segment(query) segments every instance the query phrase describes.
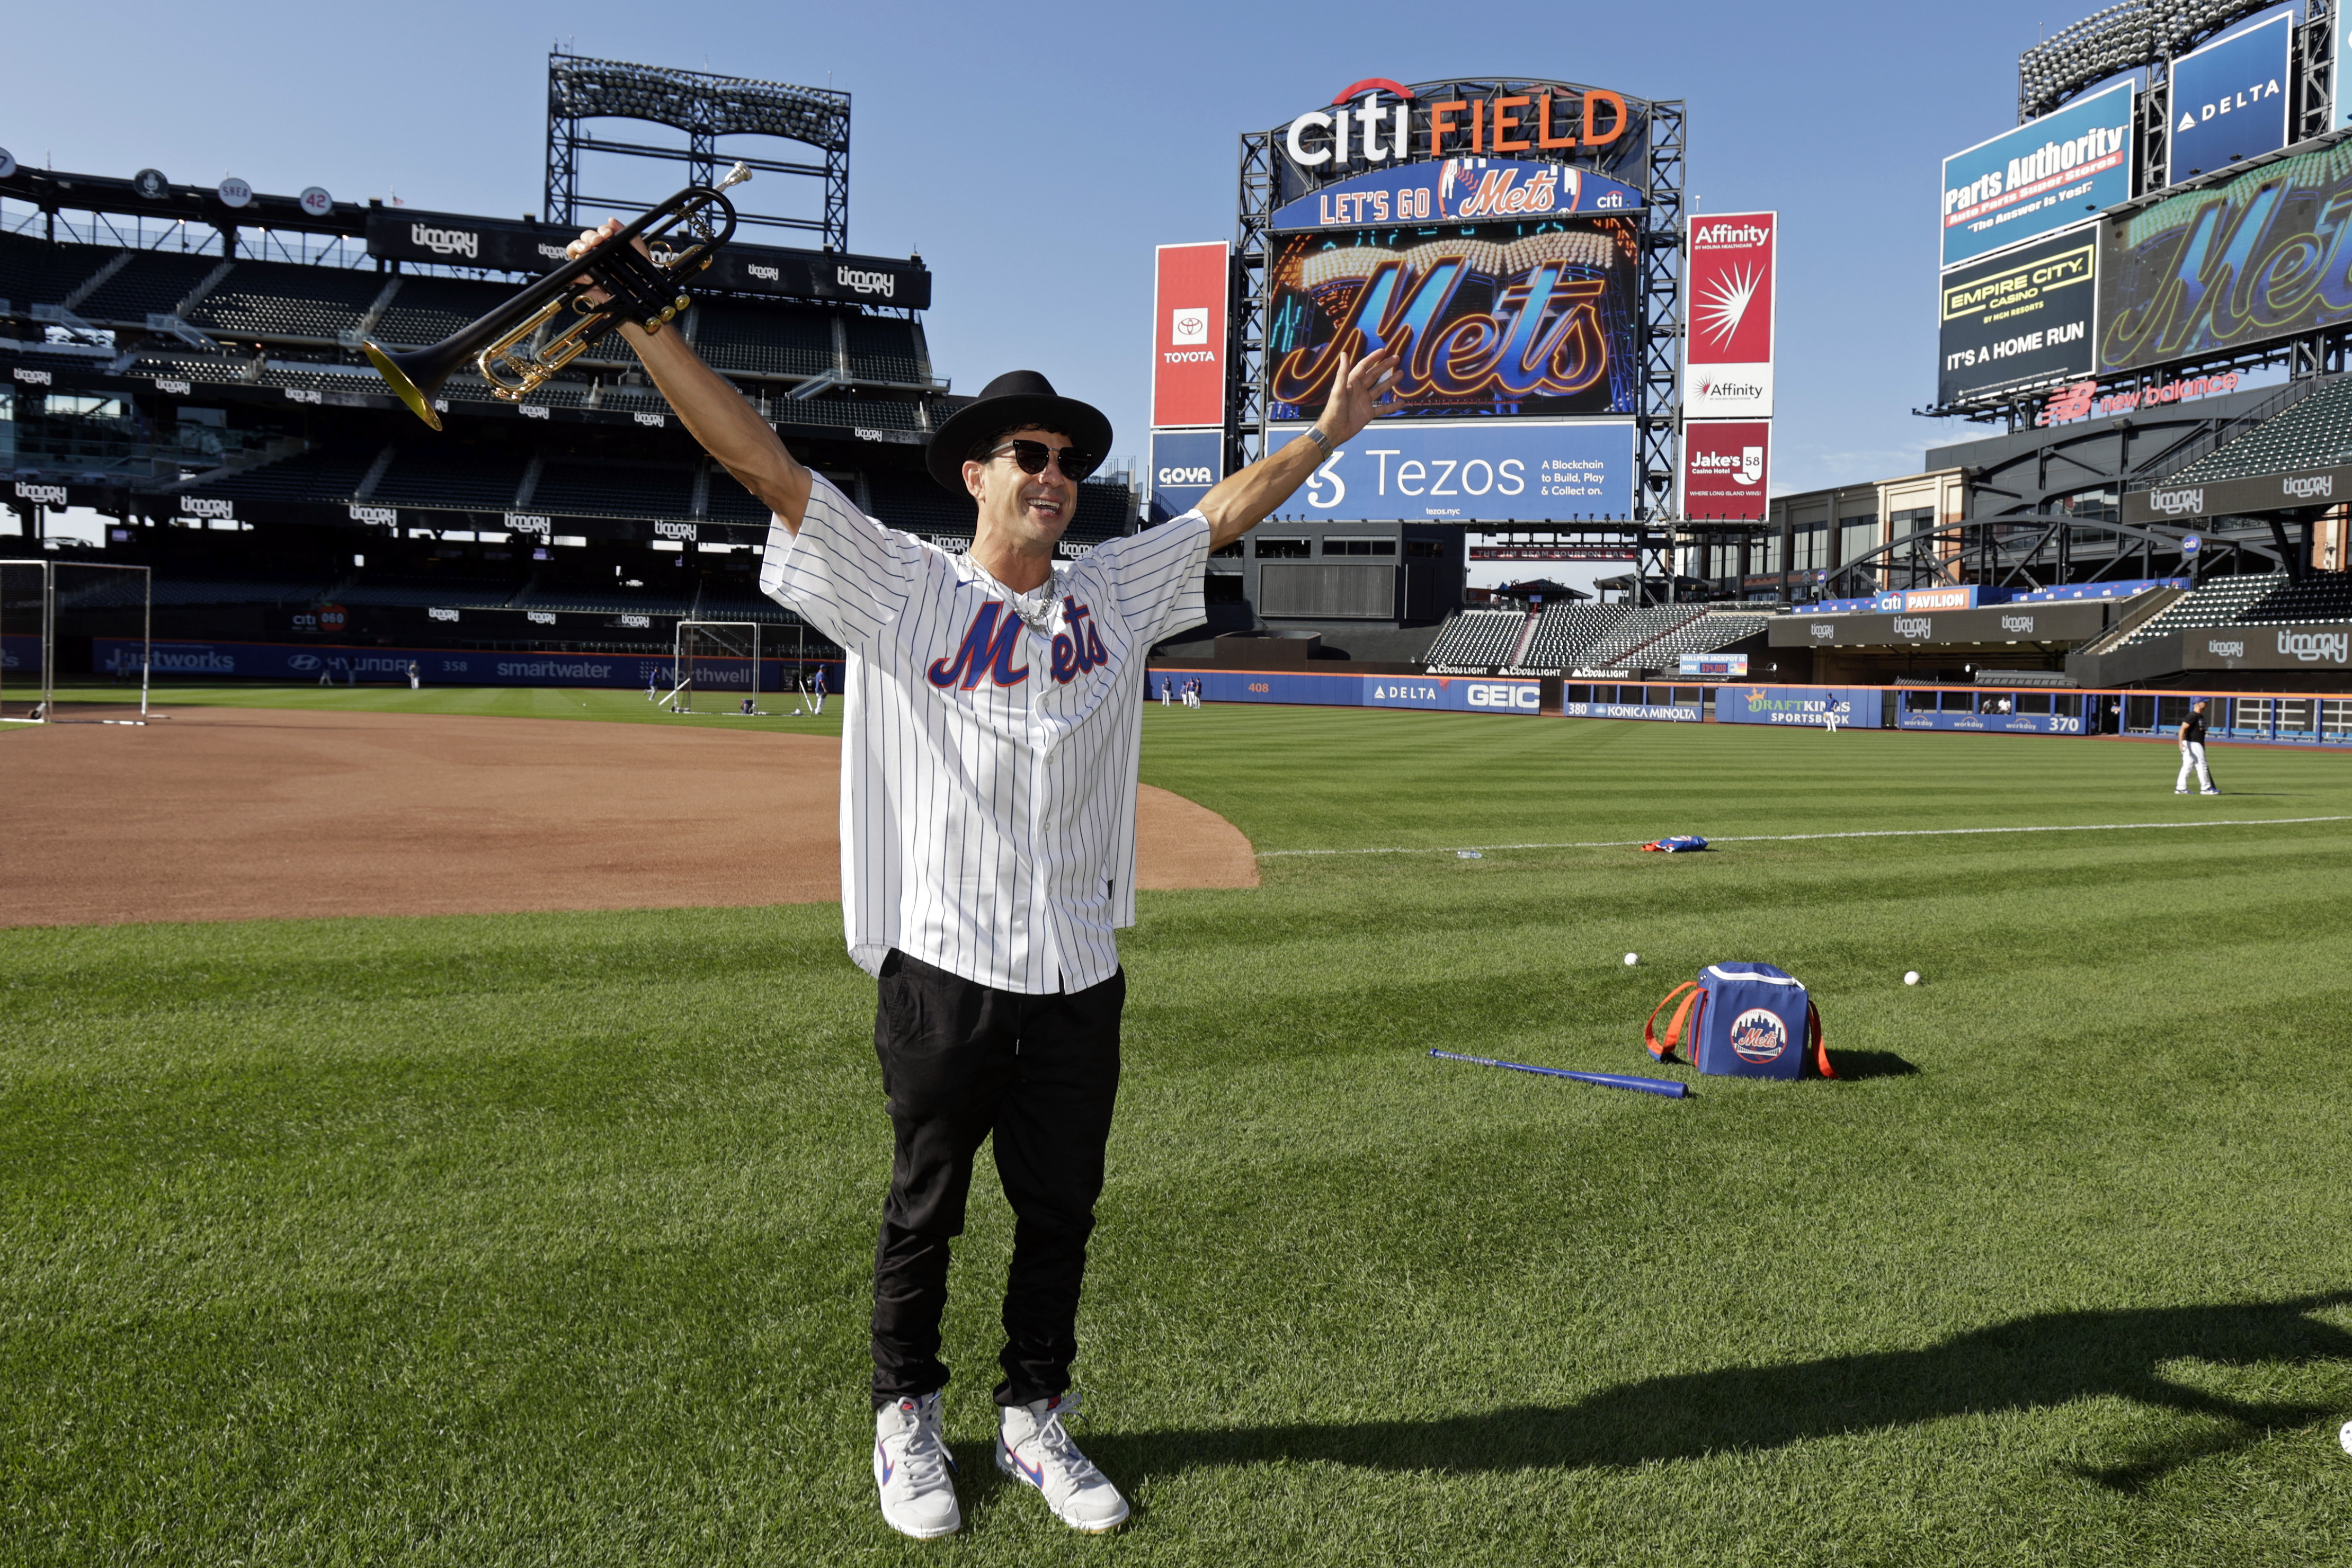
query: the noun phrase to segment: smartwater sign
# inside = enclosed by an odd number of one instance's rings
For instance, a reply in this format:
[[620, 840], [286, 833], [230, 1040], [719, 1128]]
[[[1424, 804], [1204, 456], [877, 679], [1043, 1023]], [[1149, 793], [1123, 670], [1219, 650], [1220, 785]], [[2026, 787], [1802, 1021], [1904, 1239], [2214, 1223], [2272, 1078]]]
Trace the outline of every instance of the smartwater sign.
[[2136, 88], [2126, 82], [2009, 131], [1943, 161], [1941, 266], [1948, 268], [2084, 221], [2132, 196], [2129, 148]]
[[2171, 64], [2169, 175], [2175, 184], [2285, 146], [2289, 139], [2287, 84], [2290, 80], [2294, 10], [2287, 5], [2262, 21], [2175, 59]]
[[[1285, 521], [1417, 521], [1481, 522], [1564, 521], [1630, 515], [1634, 489], [1634, 431], [1631, 422], [1430, 421], [1379, 420], [1335, 452], [1286, 504]], [[1305, 434], [1305, 425], [1275, 426], [1268, 449], [1276, 451]]]

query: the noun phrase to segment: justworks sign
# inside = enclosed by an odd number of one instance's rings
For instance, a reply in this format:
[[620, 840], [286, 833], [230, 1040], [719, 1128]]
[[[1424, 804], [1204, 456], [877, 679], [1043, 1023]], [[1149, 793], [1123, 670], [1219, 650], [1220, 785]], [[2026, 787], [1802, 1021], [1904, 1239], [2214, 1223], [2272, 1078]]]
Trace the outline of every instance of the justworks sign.
[[1475, 94], [1452, 89], [1440, 97], [1382, 77], [1358, 81], [1336, 94], [1329, 107], [1297, 115], [1282, 133], [1283, 147], [1295, 164], [1329, 175], [1344, 168], [1447, 157], [1497, 156], [1612, 147], [1626, 136], [1632, 120], [1624, 96], [1612, 91], [1564, 85], [1496, 81], [1496, 91]]

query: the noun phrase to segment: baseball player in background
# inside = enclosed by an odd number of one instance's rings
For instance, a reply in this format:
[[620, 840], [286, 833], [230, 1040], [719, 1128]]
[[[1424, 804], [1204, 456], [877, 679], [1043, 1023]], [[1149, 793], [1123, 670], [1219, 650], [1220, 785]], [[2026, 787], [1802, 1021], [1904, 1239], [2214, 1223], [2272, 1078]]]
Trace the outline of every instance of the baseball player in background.
[[809, 685], [814, 716], [822, 716], [827, 693], [826, 677], [824, 666], [819, 664]]
[[[1271, 512], [1365, 425], [1395, 377], [1395, 346], [1339, 368], [1332, 397], [1309, 434], [1217, 485], [1191, 513], [1058, 565], [1054, 552], [1113, 435], [1106, 416], [1028, 371], [1002, 374], [931, 437], [927, 462], [935, 479], [977, 503], [976, 534], [969, 552], [952, 554], [863, 515], [834, 484], [797, 462], [749, 402], [701, 362], [681, 332], [621, 329], [671, 407], [703, 447], [773, 513], [761, 586], [845, 649], [842, 900], [850, 957], [878, 981], [875, 1038], [896, 1146], [877, 1247], [871, 1328], [874, 1476], [887, 1523], [919, 1539], [953, 1533], [961, 1521], [940, 1410], [949, 1371], [939, 1357], [951, 1238], [961, 1232], [974, 1155], [987, 1138], [1016, 1225], [1005, 1295], [995, 1464], [1075, 1530], [1105, 1532], [1128, 1519], [1128, 1502], [1070, 1438], [1076, 1311], [1115, 1102], [1125, 986], [1114, 931], [1134, 923], [1134, 835], [1144, 661], [1153, 643], [1205, 621], [1204, 561]], [[612, 223], [574, 243], [575, 257], [619, 226]]]
[[2181, 760], [2174, 794], [2189, 794], [2192, 772], [2199, 783], [2200, 795], [2218, 795], [2208, 763], [2205, 741], [2207, 729], [2206, 716], [2207, 700], [2200, 699], [2191, 703], [2188, 716], [2179, 727], [2178, 733]]

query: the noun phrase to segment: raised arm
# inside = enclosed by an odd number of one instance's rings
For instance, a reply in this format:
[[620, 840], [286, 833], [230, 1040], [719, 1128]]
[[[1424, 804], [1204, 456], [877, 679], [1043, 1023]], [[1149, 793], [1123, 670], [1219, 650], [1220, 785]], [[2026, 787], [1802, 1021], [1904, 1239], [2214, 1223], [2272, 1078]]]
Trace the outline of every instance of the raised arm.
[[1339, 358], [1331, 396], [1315, 427], [1328, 442], [1326, 447], [1306, 435], [1219, 483], [1202, 500], [1198, 509], [1212, 524], [1212, 548], [1219, 548], [1241, 537], [1289, 498], [1335, 450], [1360, 432], [1374, 415], [1378, 403], [1394, 383], [1402, 339], [1352, 366], [1346, 355]]
[[[776, 433], [743, 395], [702, 362], [678, 329], [648, 334], [639, 323], [625, 321], [618, 329], [633, 348], [657, 388], [698, 442], [748, 490], [797, 534], [803, 518], [812, 483], [809, 471], [792, 457]], [[585, 232], [567, 250], [575, 258], [621, 226], [615, 219], [600, 229]]]

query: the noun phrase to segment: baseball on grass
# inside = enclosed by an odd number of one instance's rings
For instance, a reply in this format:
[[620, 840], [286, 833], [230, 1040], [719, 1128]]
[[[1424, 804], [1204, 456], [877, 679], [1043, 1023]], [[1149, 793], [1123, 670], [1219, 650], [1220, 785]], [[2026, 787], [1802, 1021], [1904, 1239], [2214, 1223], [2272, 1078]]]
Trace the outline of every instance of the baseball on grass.
[[1637, 953], [1630, 952], [1624, 954], [1623, 962], [1626, 966], [1635, 966], [1639, 962]]
[[1903, 978], [1905, 985], [1915, 986], [1920, 983], [1920, 974], [1916, 971], [1910, 971], [1906, 973]]
[[2347, 1421], [2339, 1431], [2339, 1442], [2347, 1455], [2352, 1455], [2352, 1421]]

